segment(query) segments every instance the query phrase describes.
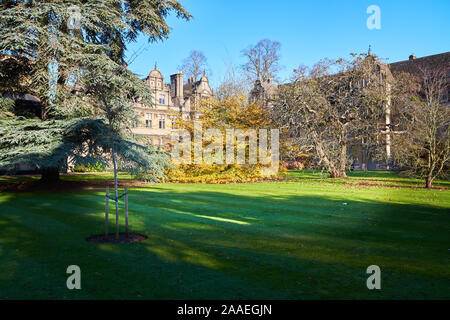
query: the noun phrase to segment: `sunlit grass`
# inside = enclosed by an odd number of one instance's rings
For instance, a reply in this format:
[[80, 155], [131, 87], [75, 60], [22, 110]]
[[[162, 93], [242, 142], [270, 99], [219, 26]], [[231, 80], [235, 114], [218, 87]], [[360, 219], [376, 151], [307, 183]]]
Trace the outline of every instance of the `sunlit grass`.
[[[450, 190], [428, 190], [416, 187], [414, 179], [400, 177], [398, 173], [352, 173], [350, 178], [344, 181], [326, 179], [317, 172], [293, 171], [290, 175], [293, 179], [285, 182], [218, 185], [196, 184], [161, 184], [129, 189], [130, 229], [148, 236], [144, 242], [118, 245], [87, 243], [84, 238], [104, 231], [104, 191], [88, 190], [66, 193], [0, 193], [0, 299], [146, 299], [334, 299], [338, 298], [401, 299], [448, 299], [450, 283], [448, 235], [450, 230]], [[382, 271], [382, 291], [369, 291], [366, 287], [366, 267], [372, 264], [379, 265]], [[82, 290], [67, 290], [66, 285], [66, 267], [72, 264], [78, 264], [82, 271]], [[112, 175], [108, 174], [66, 176], [62, 179], [83, 181], [112, 179]], [[111, 203], [109, 229], [114, 230], [114, 211]], [[448, 186], [448, 181], [438, 181], [439, 186]], [[123, 231], [123, 203], [121, 203], [121, 222]], [[374, 185], [360, 185], [361, 180]], [[121, 179], [131, 178], [121, 174]]]

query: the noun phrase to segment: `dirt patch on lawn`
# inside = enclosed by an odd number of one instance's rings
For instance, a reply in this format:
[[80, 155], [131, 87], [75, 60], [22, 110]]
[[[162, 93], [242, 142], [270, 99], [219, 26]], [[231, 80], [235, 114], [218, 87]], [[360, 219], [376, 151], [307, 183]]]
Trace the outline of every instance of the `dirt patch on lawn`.
[[[112, 180], [72, 181], [61, 180], [54, 183], [45, 183], [39, 180], [33, 180], [31, 181], [10, 181], [0, 182], [0, 192], [34, 192], [57, 193], [64, 193], [73, 192], [79, 190], [105, 190], [106, 186], [110, 186], [110, 189], [114, 187], [114, 181]], [[119, 189], [125, 186], [130, 187], [141, 187], [147, 185], [142, 181], [122, 180], [118, 180]]]
[[[66, 193], [75, 192], [81, 190], [105, 190], [106, 186], [109, 186], [113, 190], [114, 184], [114, 179], [102, 179], [98, 180], [94, 179], [89, 179], [78, 181], [62, 180], [52, 183], [44, 182], [37, 180], [0, 181], [0, 192], [11, 192], [16, 193], [20, 192], [55, 193]], [[142, 187], [149, 186], [149, 183], [139, 180], [118, 180], [119, 188], [128, 187]], [[288, 179], [281, 177], [270, 179], [267, 178], [260, 181], [248, 182], [224, 182], [224, 184], [242, 184], [266, 182], [272, 182], [287, 181]], [[37, 177], [39, 175], [24, 175], [20, 177], [29, 178]], [[78, 175], [89, 174], [81, 173], [71, 173], [64, 176]], [[168, 181], [168, 183], [184, 184], [184, 182], [178, 182]], [[16, 178], [13, 176], [1, 176], [7, 178]], [[93, 173], [89, 173], [90, 176]]]
[[[348, 184], [345, 186], [349, 187], [353, 186], [365, 188], [366, 187], [380, 187], [394, 189], [427, 189], [424, 187], [418, 186], [398, 185], [389, 185], [385, 184], [368, 182], [364, 182], [353, 184]], [[444, 187], [433, 187], [429, 189], [436, 190], [447, 190], [450, 188]]]
[[86, 237], [86, 241], [96, 243], [127, 243], [143, 241], [147, 239], [148, 237], [144, 235], [135, 233], [129, 233], [128, 235], [124, 233], [119, 233], [119, 238], [118, 236], [117, 240], [115, 234], [110, 234], [106, 236], [104, 235], [94, 235], [87, 238]]

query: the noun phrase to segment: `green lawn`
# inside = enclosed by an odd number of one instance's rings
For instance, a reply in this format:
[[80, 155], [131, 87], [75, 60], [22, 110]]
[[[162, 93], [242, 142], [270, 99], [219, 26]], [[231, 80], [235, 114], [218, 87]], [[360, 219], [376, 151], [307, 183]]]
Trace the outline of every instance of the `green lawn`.
[[[97, 244], [85, 242], [86, 237], [104, 232], [104, 191], [80, 190], [75, 193], [56, 192], [33, 194], [25, 192], [0, 194], [0, 299], [341, 299], [450, 299], [450, 190], [426, 190], [418, 187], [423, 182], [401, 177], [394, 173], [355, 173], [347, 180], [329, 181], [317, 172], [291, 172], [292, 180], [284, 182], [217, 185], [195, 184], [164, 184], [130, 189], [130, 224], [133, 231], [148, 235], [147, 241], [129, 244]], [[66, 285], [66, 267], [73, 264], [79, 265], [82, 271], [81, 290], [67, 290]], [[381, 267], [381, 290], [367, 290], [366, 285], [366, 267], [374, 264]], [[64, 180], [110, 179], [111, 176], [76, 175], [63, 177]], [[450, 187], [446, 180], [435, 185], [444, 188]]]

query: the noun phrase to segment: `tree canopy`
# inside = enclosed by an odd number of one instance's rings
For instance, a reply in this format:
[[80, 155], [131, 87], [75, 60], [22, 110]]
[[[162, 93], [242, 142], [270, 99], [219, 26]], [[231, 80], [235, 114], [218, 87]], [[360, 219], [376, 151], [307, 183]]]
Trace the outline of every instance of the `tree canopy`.
[[274, 101], [272, 116], [275, 122], [279, 124], [289, 139], [301, 147], [301, 152], [313, 152], [332, 177], [346, 177], [347, 159], [349, 147], [354, 143], [370, 146], [375, 145], [384, 125], [382, 121], [388, 94], [389, 79], [374, 55], [353, 55], [351, 60], [323, 60], [318, 63], [310, 70], [303, 67], [296, 70], [293, 82], [280, 87]]
[[[5, 0], [0, 3], [2, 14], [0, 18], [0, 54], [7, 54], [28, 59], [30, 64], [28, 92], [39, 98], [42, 107], [41, 118], [45, 119], [52, 108], [65, 108], [67, 100], [72, 100], [73, 96], [67, 93], [73, 90], [73, 71], [80, 68], [80, 60], [92, 54], [104, 53], [115, 63], [121, 65], [125, 63], [126, 58], [125, 54], [128, 42], [135, 41], [139, 34], [143, 34], [151, 41], [163, 40], [169, 36], [170, 29], [165, 20], [170, 12], [175, 12], [178, 17], [188, 20], [192, 17], [178, 1], [170, 0], [157, 1], [145, 0], [68, 1], [54, 0], [29, 1], [25, 0]], [[73, 18], [78, 19], [76, 27], [70, 28], [70, 22]], [[73, 16], [74, 12], [73, 8], [79, 9], [79, 15]]]
[[272, 41], [268, 39], [263, 39], [255, 45], [252, 45], [242, 51], [243, 56], [247, 59], [246, 63], [242, 65], [242, 67], [248, 78], [251, 82], [258, 80], [262, 82], [264, 81], [277, 79], [277, 74], [281, 67], [279, 63], [280, 59], [280, 52], [281, 44], [277, 41]]
[[[27, 116], [17, 114], [7, 99], [1, 101], [4, 133], [0, 138], [2, 150], [2, 165], [13, 168], [20, 160], [43, 169], [55, 165], [64, 170], [63, 158], [70, 158], [80, 161], [91, 159], [99, 160], [97, 156], [104, 155], [109, 147], [112, 159], [116, 155], [130, 163], [129, 170], [142, 169], [146, 172], [163, 172], [155, 169], [155, 165], [163, 165], [167, 159], [160, 153], [155, 153], [153, 158], [147, 155], [151, 150], [134, 142], [128, 129], [134, 119], [133, 104], [138, 101], [150, 108], [152, 92], [136, 76], [126, 69], [126, 49], [128, 43], [135, 40], [139, 34], [145, 35], [149, 41], [163, 40], [168, 37], [170, 29], [165, 20], [171, 11], [179, 17], [188, 20], [192, 17], [178, 1], [170, 0], [154, 1], [148, 0], [64, 1], [60, 0], [26, 1], [5, 0], [0, 3], [2, 14], [0, 18], [0, 54], [26, 61], [28, 68], [25, 73], [26, 92], [38, 98], [41, 109], [38, 119], [33, 115]], [[9, 77], [9, 82], [0, 89], [5, 92], [12, 92], [14, 77]], [[87, 135], [77, 135], [81, 129]], [[72, 19], [79, 20], [71, 26]], [[154, 165], [150, 164], [149, 159], [154, 159]], [[34, 139], [26, 138], [27, 133]], [[20, 134], [19, 130], [23, 130], [25, 135]], [[79, 15], [73, 15], [78, 9]], [[87, 147], [90, 152], [85, 154]]]

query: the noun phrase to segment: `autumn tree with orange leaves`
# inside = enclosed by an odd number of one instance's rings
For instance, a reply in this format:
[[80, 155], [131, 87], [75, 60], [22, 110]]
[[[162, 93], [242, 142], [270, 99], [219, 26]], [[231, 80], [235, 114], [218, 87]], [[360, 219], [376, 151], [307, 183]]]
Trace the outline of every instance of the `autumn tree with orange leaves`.
[[[223, 132], [227, 129], [269, 129], [272, 125], [266, 109], [258, 103], [248, 103], [246, 96], [238, 96], [228, 97], [223, 99], [213, 98], [201, 101], [197, 109], [201, 115], [197, 121], [201, 121], [203, 129], [212, 128], [221, 130]], [[216, 183], [245, 182], [257, 181], [265, 179], [260, 173], [261, 164], [247, 164], [243, 165], [231, 164], [182, 164], [171, 168], [168, 172], [168, 176], [171, 181], [182, 182], [197, 182]], [[194, 127], [194, 122], [189, 119], [183, 119], [179, 117], [175, 124], [178, 128], [188, 130], [193, 137]], [[203, 146], [208, 145], [213, 140], [203, 140]], [[223, 141], [224, 149], [225, 151], [225, 141]], [[269, 179], [275, 179], [278, 177], [272, 177]]]

